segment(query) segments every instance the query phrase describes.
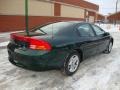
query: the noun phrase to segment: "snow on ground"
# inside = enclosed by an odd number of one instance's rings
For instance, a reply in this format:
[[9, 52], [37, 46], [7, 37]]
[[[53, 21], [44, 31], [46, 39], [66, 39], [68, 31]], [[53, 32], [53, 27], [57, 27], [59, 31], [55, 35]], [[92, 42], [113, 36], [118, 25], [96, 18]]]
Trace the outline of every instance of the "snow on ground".
[[115, 24], [117, 25], [111, 24], [95, 24], [101, 27], [103, 29], [108, 32], [116, 32], [120, 31], [120, 24]]
[[0, 43], [0, 47], [7, 46], [9, 42], [10, 41], [8, 41]]
[[[116, 32], [110, 31], [110, 32], [113, 36], [115, 40], [114, 39], [114, 44], [112, 52], [109, 54], [100, 54], [89, 58], [85, 60], [81, 63], [79, 68], [77, 72], [72, 76], [68, 77], [63, 75], [60, 71], [54, 70], [41, 72], [37, 72], [23, 69], [15, 66], [10, 63], [9, 64], [7, 52], [6, 48], [4, 48], [0, 49], [0, 90], [120, 90], [120, 31], [114, 31]], [[101, 27], [103, 27], [102, 25]]]

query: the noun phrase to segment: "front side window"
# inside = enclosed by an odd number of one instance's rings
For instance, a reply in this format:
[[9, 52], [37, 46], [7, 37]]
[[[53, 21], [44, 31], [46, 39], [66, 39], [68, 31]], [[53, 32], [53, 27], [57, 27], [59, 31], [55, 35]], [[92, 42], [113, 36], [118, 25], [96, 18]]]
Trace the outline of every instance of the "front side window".
[[89, 24], [83, 24], [81, 25], [77, 28], [79, 33], [80, 33], [80, 36], [84, 37], [88, 37], [95, 36], [93, 31]]
[[101, 35], [105, 33], [106, 32], [102, 30], [102, 29], [95, 25], [92, 25], [93, 28], [96, 33], [96, 35]]

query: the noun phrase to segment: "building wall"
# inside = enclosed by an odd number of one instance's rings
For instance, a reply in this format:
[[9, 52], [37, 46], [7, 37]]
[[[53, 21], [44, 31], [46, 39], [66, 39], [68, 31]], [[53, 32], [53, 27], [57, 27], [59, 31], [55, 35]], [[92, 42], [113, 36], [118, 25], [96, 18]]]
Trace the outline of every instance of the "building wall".
[[84, 18], [84, 14], [85, 10], [77, 7], [73, 7], [65, 5], [62, 5], [61, 8], [61, 16], [64, 17], [69, 17], [80, 18]]
[[94, 22], [95, 17], [93, 16], [89, 16], [89, 22], [92, 22], [90, 23]]
[[105, 16], [101, 15], [102, 14], [97, 14], [97, 20], [104, 21], [105, 20]]
[[[38, 16], [54, 16], [54, 3], [45, 2], [34, 0], [29, 0], [29, 15]], [[19, 1], [20, 1], [21, 0], [19, 0]]]
[[61, 4], [57, 3], [54, 3], [54, 16], [61, 16]]
[[[25, 30], [25, 17], [24, 16], [14, 15], [1, 15], [0, 18], [0, 32], [15, 31], [21, 30]], [[46, 16], [29, 16], [29, 29], [33, 28], [31, 27], [39, 26], [39, 25], [48, 23], [56, 21], [68, 21], [75, 20], [78, 21], [76, 20], [81, 21], [85, 20], [82, 18], [72, 18], [60, 17]]]
[[119, 23], [120, 21], [120, 12], [119, 12], [112, 14], [107, 17], [108, 21], [111, 23]]
[[80, 6], [86, 9], [97, 11], [99, 10], [99, 6], [95, 4], [88, 2], [84, 0], [52, 0], [55, 1], [60, 2], [68, 4], [71, 4], [76, 6]]
[[0, 0], [0, 14], [3, 15], [23, 15], [24, 13], [24, 0]]
[[[5, 15], [24, 15], [25, 13], [25, 7], [24, 3], [25, 5], [25, 0], [0, 0], [0, 14]], [[33, 0], [29, 0], [29, 15], [36, 16], [54, 16], [54, 3], [45, 2], [41, 1]]]
[[108, 17], [107, 15], [107, 19], [109, 23], [120, 24], [120, 0], [118, 0], [117, 8], [117, 12], [109, 15]]
[[95, 21], [96, 17], [96, 12], [94, 12], [88, 11], [88, 21], [92, 23]]
[[[88, 5], [87, 8], [91, 8], [89, 9], [94, 11], [93, 12], [97, 11], [97, 5], [91, 4], [90, 2], [90, 6], [89, 4], [84, 2], [86, 4], [84, 5], [82, 6], [79, 6], [77, 0], [74, 0], [74, 3], [69, 3], [69, 1], [73, 2], [73, 0], [63, 0], [66, 2], [53, 2], [55, 1], [49, 2], [45, 0], [28, 0], [29, 2], [29, 28], [31, 28], [38, 25], [46, 23], [55, 21], [70, 20], [75, 20], [84, 21], [86, 17], [85, 12], [86, 8], [84, 8], [85, 6], [86, 5]], [[25, 11], [25, 0], [0, 0], [0, 32], [7, 31], [12, 31], [21, 30], [25, 29], [25, 15], [24, 17]], [[76, 1], [76, 5], [75, 3]]]

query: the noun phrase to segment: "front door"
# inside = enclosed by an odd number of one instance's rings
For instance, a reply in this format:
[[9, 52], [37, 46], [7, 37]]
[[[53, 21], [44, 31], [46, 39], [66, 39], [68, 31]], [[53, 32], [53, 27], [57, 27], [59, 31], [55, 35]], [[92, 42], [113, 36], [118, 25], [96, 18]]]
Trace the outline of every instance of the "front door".
[[110, 39], [109, 35], [106, 35], [104, 30], [103, 30], [99, 27], [95, 25], [92, 25], [93, 28], [96, 34], [96, 39], [97, 37], [98, 46], [97, 44], [98, 48], [97, 53], [102, 52], [106, 49], [108, 44], [109, 44], [109, 39], [110, 41], [109, 37]]
[[80, 48], [83, 52], [83, 57], [86, 58], [95, 54], [96, 54], [97, 48], [97, 44], [95, 34], [92, 28], [89, 24], [85, 23], [83, 24], [79, 24], [77, 28], [77, 30], [79, 34], [79, 42], [80, 40], [79, 46]]

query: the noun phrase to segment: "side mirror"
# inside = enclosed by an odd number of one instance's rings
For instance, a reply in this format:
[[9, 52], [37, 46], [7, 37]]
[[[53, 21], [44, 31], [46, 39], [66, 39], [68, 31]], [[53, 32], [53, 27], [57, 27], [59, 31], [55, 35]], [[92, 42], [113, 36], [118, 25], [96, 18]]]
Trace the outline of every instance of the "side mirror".
[[105, 36], [107, 36], [111, 34], [109, 32], [105, 32], [104, 35]]

